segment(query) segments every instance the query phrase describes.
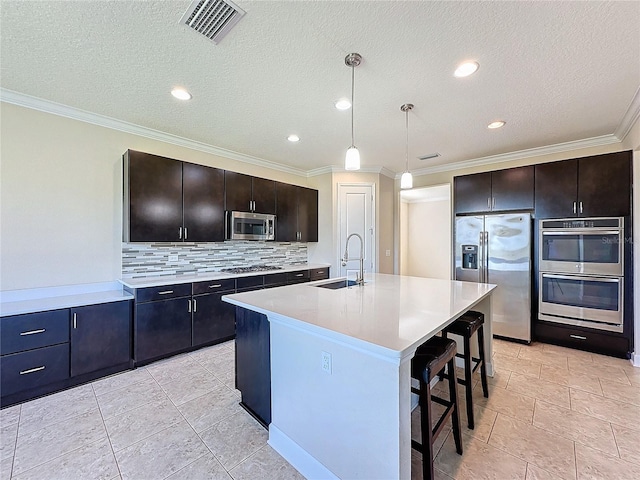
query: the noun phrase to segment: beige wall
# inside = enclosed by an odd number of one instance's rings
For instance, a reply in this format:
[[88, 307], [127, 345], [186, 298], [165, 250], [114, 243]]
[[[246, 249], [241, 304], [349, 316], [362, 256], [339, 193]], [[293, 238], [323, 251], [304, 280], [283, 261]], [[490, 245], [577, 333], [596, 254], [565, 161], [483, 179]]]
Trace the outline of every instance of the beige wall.
[[[121, 277], [122, 202], [122, 155], [126, 149], [133, 149], [300, 185], [308, 185], [307, 178], [240, 162], [87, 123], [0, 102], [1, 125], [0, 170], [0, 290], [7, 290], [112, 281]], [[325, 202], [326, 190], [319, 194]]]
[[403, 206], [407, 211], [407, 227], [406, 238], [401, 234], [403, 245], [406, 241], [406, 253], [401, 252], [401, 258], [406, 255], [406, 263], [401, 273], [413, 276], [446, 279], [451, 279], [451, 223], [450, 200], [440, 200], [424, 201], [408, 203], [402, 202]]

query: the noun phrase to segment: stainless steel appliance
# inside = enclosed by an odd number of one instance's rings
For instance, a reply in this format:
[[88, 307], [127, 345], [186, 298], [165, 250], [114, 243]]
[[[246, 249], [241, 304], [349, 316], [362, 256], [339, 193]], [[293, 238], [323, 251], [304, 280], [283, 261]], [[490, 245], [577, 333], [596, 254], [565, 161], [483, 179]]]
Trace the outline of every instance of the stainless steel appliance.
[[547, 272], [596, 275], [623, 276], [624, 219], [620, 217], [613, 218], [553, 219], [540, 221], [539, 237], [540, 253], [539, 271]]
[[539, 310], [538, 319], [564, 324], [581, 326], [616, 332], [623, 332], [623, 277], [610, 277], [558, 274], [541, 272], [540, 277]]
[[232, 211], [228, 211], [225, 218], [226, 226], [226, 240], [275, 240], [275, 215], [246, 212]]
[[530, 298], [531, 286], [531, 217], [529, 213], [516, 213], [479, 216], [460, 216], [456, 218], [455, 241], [455, 279], [459, 280], [497, 284], [497, 288], [492, 296], [492, 326], [494, 335], [529, 342], [531, 341], [531, 302]]
[[623, 248], [625, 239], [623, 217], [608, 218], [562, 219], [540, 220], [539, 285], [538, 319], [546, 321], [593, 328], [615, 332], [623, 332], [624, 266]]

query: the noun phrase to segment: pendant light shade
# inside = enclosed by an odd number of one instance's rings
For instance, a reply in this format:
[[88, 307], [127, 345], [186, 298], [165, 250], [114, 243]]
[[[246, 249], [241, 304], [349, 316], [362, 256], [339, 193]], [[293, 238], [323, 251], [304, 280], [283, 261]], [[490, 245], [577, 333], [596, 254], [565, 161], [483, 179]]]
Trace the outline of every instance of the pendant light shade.
[[345, 158], [345, 170], [360, 170], [360, 154], [354, 142], [354, 114], [353, 116], [354, 108], [354, 70], [361, 62], [362, 58], [360, 54], [356, 53], [351, 53], [345, 57], [345, 64], [351, 67], [352, 71], [352, 81], [351, 104], [351, 136], [352, 140], [350, 148], [347, 150]]
[[409, 189], [413, 188], [413, 179], [412, 174], [408, 171], [406, 171], [402, 174], [401, 179], [401, 189]]
[[351, 146], [346, 152], [345, 163], [345, 170], [360, 170], [360, 157], [359, 150], [355, 146]]
[[408, 121], [408, 112], [415, 106], [412, 104], [405, 104], [400, 107], [401, 111], [405, 112], [406, 122], [406, 168], [405, 172], [401, 175], [401, 189], [409, 189], [413, 188], [413, 179], [412, 175], [409, 170], [408, 163], [409, 136]]

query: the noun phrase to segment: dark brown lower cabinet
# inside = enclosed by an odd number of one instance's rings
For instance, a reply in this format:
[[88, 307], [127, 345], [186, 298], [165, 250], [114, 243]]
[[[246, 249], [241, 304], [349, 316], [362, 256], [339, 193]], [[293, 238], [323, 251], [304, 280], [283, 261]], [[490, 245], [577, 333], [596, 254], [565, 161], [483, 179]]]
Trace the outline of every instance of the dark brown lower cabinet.
[[128, 301], [118, 302], [71, 308], [70, 358], [71, 376], [77, 376], [115, 366], [122, 365], [126, 368], [131, 359], [131, 303]]
[[192, 344], [194, 347], [216, 342], [220, 342], [232, 338], [235, 334], [235, 310], [233, 305], [222, 301], [222, 295], [233, 293], [233, 291], [227, 292], [216, 293], [194, 296], [193, 299], [194, 304], [193, 321], [193, 335]]
[[270, 337], [269, 322], [266, 315], [242, 308], [237, 306], [235, 310], [236, 328], [235, 352], [236, 360], [236, 387], [241, 393], [242, 398], [241, 405], [267, 429], [271, 419]]
[[191, 301], [190, 296], [146, 303], [136, 304], [134, 316], [134, 360], [136, 364], [144, 363], [185, 350], [191, 347], [192, 334]]

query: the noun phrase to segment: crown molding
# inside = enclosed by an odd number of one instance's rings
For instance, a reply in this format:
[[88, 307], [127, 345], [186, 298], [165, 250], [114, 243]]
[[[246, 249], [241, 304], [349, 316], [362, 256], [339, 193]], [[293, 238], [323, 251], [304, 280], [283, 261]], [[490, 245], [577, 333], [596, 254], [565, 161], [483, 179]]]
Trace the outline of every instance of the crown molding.
[[640, 86], [636, 92], [627, 110], [620, 123], [613, 134], [622, 142], [623, 142], [640, 116]]
[[[621, 143], [621, 141], [615, 134], [609, 134], [601, 136], [539, 147], [473, 159], [459, 162], [451, 163], [415, 170], [411, 172], [413, 176], [418, 176], [463, 169], [474, 167], [507, 162], [521, 159], [565, 152], [580, 149]], [[401, 173], [395, 175], [396, 180], [400, 179]]]
[[39, 98], [6, 89], [0, 87], [0, 101], [52, 114], [143, 137], [238, 161], [303, 177], [308, 177], [307, 171], [297, 168], [287, 166], [263, 159], [215, 146], [156, 130], [102, 115], [97, 114]]
[[356, 171], [348, 171], [341, 167], [332, 165], [310, 170], [306, 172], [306, 177], [312, 177], [332, 173], [369, 173], [380, 174], [392, 179], [396, 179], [396, 173], [385, 167], [376, 166], [370, 167], [363, 167]]

